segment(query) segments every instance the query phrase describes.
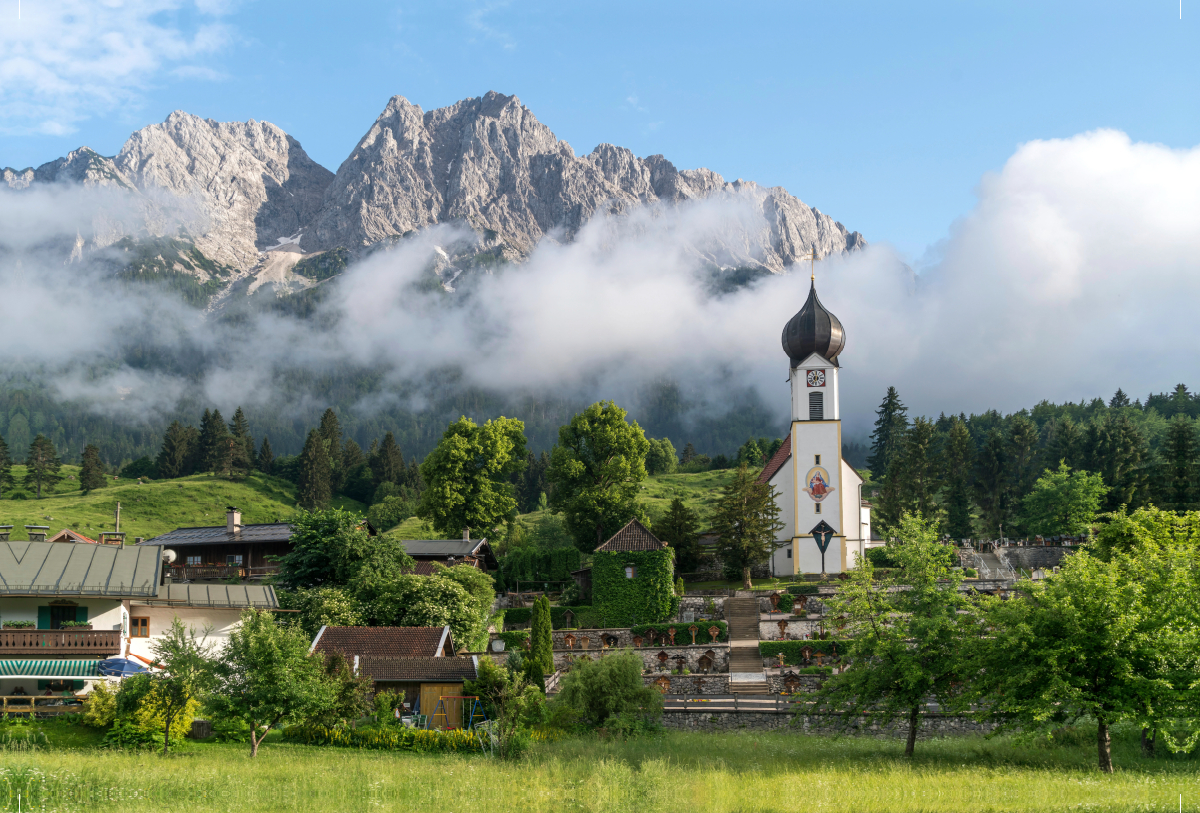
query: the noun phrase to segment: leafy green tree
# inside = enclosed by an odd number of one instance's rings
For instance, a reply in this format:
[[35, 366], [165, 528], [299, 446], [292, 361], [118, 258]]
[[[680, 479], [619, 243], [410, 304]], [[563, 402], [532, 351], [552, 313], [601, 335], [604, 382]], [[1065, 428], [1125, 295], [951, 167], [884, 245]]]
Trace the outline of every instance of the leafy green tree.
[[389, 574], [413, 569], [415, 564], [405, 551], [399, 540], [389, 536], [370, 537], [359, 514], [339, 509], [327, 509], [300, 513], [292, 521], [291, 550], [279, 559], [278, 582], [291, 589], [348, 584], [357, 580], [363, 572]]
[[[372, 678], [365, 674], [356, 674], [344, 655], [340, 651], [317, 653], [311, 656], [320, 660], [326, 681], [333, 687], [333, 701], [328, 705], [314, 709], [304, 721], [308, 725], [322, 725], [330, 728], [340, 725], [350, 725], [367, 714], [375, 705], [372, 701], [374, 684]], [[403, 691], [399, 696], [403, 700]]]
[[42, 498], [42, 487], [51, 487], [58, 484], [62, 478], [60, 471], [61, 464], [53, 444], [50, 439], [39, 433], [31, 443], [26, 462], [26, 472], [23, 484], [24, 489], [34, 490], [38, 499]]
[[311, 511], [326, 508], [332, 497], [331, 476], [330, 463], [326, 445], [316, 429], [310, 431], [300, 457], [298, 491], [300, 508]]
[[466, 528], [476, 528], [487, 534], [515, 514], [517, 505], [511, 479], [525, 464], [526, 455], [524, 425], [521, 421], [502, 417], [478, 425], [463, 416], [448, 427], [438, 445], [421, 463], [421, 473], [426, 485], [417, 514], [428, 520], [438, 532], [447, 535], [460, 533]]
[[369, 462], [374, 478], [375, 485], [386, 482], [400, 484], [404, 482], [405, 466], [403, 455], [391, 431], [384, 435], [383, 442], [373, 449], [369, 457]]
[[646, 456], [645, 465], [648, 473], [652, 475], [675, 473], [678, 463], [677, 453], [668, 437], [659, 439], [649, 439], [649, 448]]
[[1148, 640], [1142, 621], [1143, 594], [1138, 584], [1124, 577], [1118, 564], [1105, 562], [1084, 551], [1067, 558], [1056, 577], [1037, 583], [1020, 581], [1015, 595], [1006, 600], [981, 597], [988, 636], [980, 641], [969, 673], [973, 676], [970, 700], [983, 707], [983, 714], [1006, 726], [1034, 727], [1066, 724], [1087, 716], [1097, 721], [1098, 764], [1102, 771], [1112, 773], [1111, 727], [1119, 722], [1138, 719], [1147, 701], [1158, 694], [1149, 675], [1138, 672]]
[[646, 476], [645, 459], [650, 446], [637, 422], [628, 422], [625, 411], [610, 400], [593, 404], [572, 418], [570, 423], [559, 428], [558, 441], [552, 451], [548, 478], [553, 486], [549, 504], [552, 512], [564, 514], [567, 527], [581, 552], [590, 553], [638, 513], [635, 501], [640, 483]]
[[1047, 470], [1034, 484], [1032, 489], [1025, 497], [1022, 504], [1023, 524], [1033, 533], [1045, 535], [1076, 535], [1089, 533], [1108, 489], [1100, 475], [1081, 471], [1073, 471], [1063, 462], [1056, 471]]
[[623, 720], [654, 724], [662, 714], [662, 695], [654, 687], [646, 686], [642, 678], [643, 664], [640, 656], [630, 650], [605, 656], [597, 660], [576, 662], [562, 679], [555, 704], [570, 710], [582, 728], [593, 729], [603, 726], [612, 726]]
[[102, 488], [106, 483], [104, 465], [100, 459], [98, 447], [89, 443], [85, 448], [81, 457], [80, 488], [86, 493], [98, 488]]
[[265, 474], [271, 475], [274, 463], [274, 455], [270, 443], [269, 438], [264, 437], [263, 441], [256, 458], [255, 462], [257, 469]]
[[206, 644], [207, 630], [198, 639], [196, 629], [187, 629], [176, 615], [165, 633], [152, 641], [150, 648], [154, 661], [162, 667], [149, 673], [158, 689], [157, 699], [164, 718], [164, 756], [168, 753], [172, 723], [177, 715], [185, 711], [192, 702], [201, 698], [208, 684], [211, 665], [211, 647]]
[[877, 417], [871, 437], [871, 451], [867, 463], [868, 468], [882, 476], [886, 476], [894, 459], [901, 453], [904, 436], [908, 428], [907, 409], [900, 400], [895, 387], [889, 387], [884, 399], [876, 413]]
[[778, 519], [779, 510], [775, 498], [774, 488], [768, 483], [758, 483], [746, 465], [742, 463], [733, 478], [722, 490], [712, 521], [712, 530], [718, 534], [717, 551], [727, 569], [740, 571], [744, 588], [752, 589], [751, 566], [768, 560], [774, 551], [777, 532], [785, 527]]
[[159, 478], [166, 479], [174, 479], [189, 473], [187, 469], [190, 456], [191, 437], [185, 426], [178, 421], [172, 421], [165, 433], [161, 449], [156, 459], [156, 468]]
[[477, 651], [486, 645], [491, 602], [474, 594], [458, 580], [461, 571], [476, 570], [468, 565], [458, 565], [450, 568], [435, 567], [433, 576], [386, 573], [376, 573], [372, 578], [360, 577], [352, 587], [366, 609], [371, 623], [386, 626], [450, 626], [455, 645]]
[[255, 757], [264, 738], [269, 731], [290, 720], [304, 720], [335, 704], [339, 687], [325, 674], [323, 658], [309, 656], [310, 639], [299, 628], [277, 625], [271, 612], [249, 609], [243, 612], [240, 623], [230, 634], [226, 646], [214, 664], [214, 685], [208, 701], [219, 715], [244, 721], [250, 728], [251, 758]]
[[0, 435], [0, 496], [6, 493], [11, 493], [15, 486], [15, 480], [12, 473], [12, 460], [9, 448], [3, 437]]
[[970, 475], [974, 456], [974, 446], [966, 422], [955, 416], [951, 420], [942, 448], [940, 464], [944, 479], [944, 499], [947, 513], [945, 531], [951, 538], [960, 539], [975, 537], [970, 513], [971, 507], [969, 492]]
[[530, 652], [528, 658], [539, 665], [544, 675], [554, 673], [552, 630], [549, 599], [543, 595], [535, 600], [531, 616], [530, 637]]
[[323, 586], [291, 590], [282, 589], [277, 592], [281, 608], [296, 611], [289, 620], [302, 628], [311, 639], [324, 626], [365, 626], [367, 622], [366, 609], [351, 590], [344, 586]]
[[248, 476], [254, 467], [255, 455], [254, 441], [250, 433], [248, 422], [240, 405], [236, 410], [233, 419], [229, 425], [229, 440], [231, 444], [229, 448], [228, 472], [231, 476], [240, 477]]
[[752, 468], [758, 468], [762, 466], [764, 462], [764, 453], [757, 440], [753, 438], [749, 438], [738, 450], [736, 460], [739, 465], [744, 464]]
[[906, 513], [896, 529], [899, 544], [887, 546], [888, 554], [898, 569], [876, 581], [871, 559], [862, 560], [835, 596], [829, 600], [830, 614], [843, 619], [848, 668], [825, 683], [818, 696], [816, 708], [843, 712], [846, 726], [855, 722], [888, 724], [900, 717], [908, 722], [905, 756], [912, 757], [921, 721], [921, 711], [930, 695], [943, 705], [951, 705], [961, 673], [960, 653], [965, 642], [975, 635], [970, 605], [958, 588], [963, 576], [951, 568], [950, 549], [940, 544], [935, 523]]
[[228, 430], [220, 411], [215, 409], [211, 411], [206, 409], [202, 417], [199, 438], [200, 470], [215, 473], [228, 472], [231, 457]]
[[672, 501], [666, 515], [654, 524], [653, 531], [656, 537], [668, 544], [674, 552], [676, 573], [694, 573], [699, 563], [700, 552], [698, 543], [700, 528], [699, 514], [686, 506], [680, 498], [676, 497]]
[[373, 504], [367, 512], [367, 519], [373, 527], [382, 532], [390, 531], [409, 518], [415, 516], [418, 506], [417, 502], [403, 495], [394, 495], [386, 498], [381, 502]]
[[1200, 506], [1200, 458], [1200, 452], [1198, 448], [1195, 423], [1186, 414], [1176, 414], [1168, 423], [1161, 453], [1161, 462], [1157, 478], [1159, 507], [1180, 511], [1194, 510]]

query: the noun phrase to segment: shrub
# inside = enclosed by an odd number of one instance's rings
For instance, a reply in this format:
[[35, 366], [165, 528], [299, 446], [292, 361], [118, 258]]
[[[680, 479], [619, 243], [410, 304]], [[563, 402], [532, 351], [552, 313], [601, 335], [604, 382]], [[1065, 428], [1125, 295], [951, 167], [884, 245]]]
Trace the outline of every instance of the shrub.
[[780, 612], [789, 613], [793, 611], [795, 602], [794, 597], [789, 593], [779, 593], [778, 609]]
[[250, 743], [250, 727], [245, 721], [239, 718], [223, 718], [214, 721], [212, 727], [214, 740], [221, 743]]
[[681, 596], [685, 595], [686, 591], [686, 586], [682, 577], [678, 577], [675, 582], [675, 593], [677, 596]]
[[662, 697], [658, 690], [644, 685], [642, 677], [643, 665], [641, 657], [632, 651], [626, 651], [590, 661], [577, 662], [561, 681], [559, 694], [554, 702], [574, 710], [580, 723], [587, 728], [613, 724], [627, 729], [631, 718], [641, 718], [647, 726], [658, 720], [662, 711]]
[[899, 565], [890, 557], [888, 549], [885, 545], [884, 547], [868, 548], [865, 553], [866, 558], [875, 568], [894, 568]]
[[507, 632], [495, 633], [494, 638], [504, 641], [506, 651], [510, 651], [523, 649], [524, 643], [529, 637], [529, 630], [516, 630]]
[[116, 716], [116, 694], [112, 689], [109, 681], [97, 681], [93, 685], [83, 716], [82, 724], [95, 728], [106, 728], [114, 723]]
[[970, 578], [977, 578], [978, 574], [977, 569], [970, 567], [966, 567], [963, 572], [965, 577]]
[[[391, 724], [395, 719], [395, 711], [402, 707], [405, 697], [405, 691], [398, 691], [385, 690], [376, 693], [373, 699], [373, 705], [377, 723], [384, 723]], [[486, 659], [490, 664], [490, 659]]]
[[489, 719], [496, 719], [499, 704], [504, 693], [512, 683], [508, 670], [496, 664], [489, 658], [479, 659], [477, 679], [473, 681], [469, 680], [465, 681], [463, 693], [468, 696], [476, 696], [480, 698]]
[[287, 726], [283, 732], [283, 741], [311, 745], [321, 745], [376, 750], [402, 750], [418, 752], [482, 752], [481, 740], [475, 732], [459, 729], [446, 731], [404, 728], [395, 726], [351, 728], [318, 726]]
[[[581, 617], [589, 619], [594, 618], [593, 608], [588, 606], [551, 606], [550, 611], [550, 617], [553, 629], [562, 629], [568, 627], [582, 627]], [[504, 624], [510, 625], [531, 623], [533, 608], [512, 608], [504, 611]], [[571, 612], [574, 619], [573, 624], [567, 624], [566, 612]]]
[[[690, 645], [691, 637], [688, 631], [688, 624], [678, 623], [658, 623], [654, 624], [640, 624], [631, 628], [631, 635], [647, 638], [647, 633], [653, 629], [656, 633], [656, 640], [666, 639], [667, 631], [673, 627], [676, 631], [675, 639], [678, 645]], [[696, 637], [697, 645], [726, 641], [728, 636], [726, 623], [722, 621], [695, 622], [698, 629]], [[708, 627], [717, 626], [720, 630], [715, 641], [709, 636]]]
[[544, 674], [549, 674], [554, 672], [553, 657], [553, 648], [551, 630], [551, 612], [548, 598], [542, 596], [536, 600], [531, 619], [530, 640], [531, 644], [530, 653], [530, 659], [539, 663]]

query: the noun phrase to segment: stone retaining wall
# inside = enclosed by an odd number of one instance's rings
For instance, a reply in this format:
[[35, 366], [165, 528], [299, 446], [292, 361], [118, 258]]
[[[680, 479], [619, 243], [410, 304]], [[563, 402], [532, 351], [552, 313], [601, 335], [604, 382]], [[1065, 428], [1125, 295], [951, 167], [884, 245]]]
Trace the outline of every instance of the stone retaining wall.
[[826, 678], [821, 675], [797, 675], [793, 673], [791, 675], [787, 672], [772, 674], [768, 671], [766, 678], [770, 692], [774, 694], [781, 694], [788, 690], [788, 683], [798, 682], [798, 686], [788, 693], [807, 693], [816, 692], [821, 686]]
[[668, 695], [724, 695], [729, 694], [729, 674], [715, 675], [677, 675], [657, 674], [643, 675], [644, 685], [654, 685], [658, 688], [658, 681], [665, 679], [669, 682]]
[[[708, 713], [701, 711], [665, 710], [662, 716], [662, 725], [667, 729], [697, 731], [774, 730], [803, 734], [826, 734], [840, 732], [840, 715], [832, 714], [805, 715], [797, 717], [790, 712], [756, 711], [727, 711]], [[966, 717], [936, 713], [929, 713], [922, 716], [918, 739], [948, 736], [978, 735], [990, 733], [994, 727], [988, 724], [980, 724]], [[890, 725], [856, 726], [842, 733], [888, 739], [903, 739], [907, 737], [907, 721], [898, 721]]]
[[[658, 657], [659, 653], [666, 653], [668, 657], [665, 668], [668, 672], [679, 668], [682, 662], [684, 667], [694, 673], [701, 672], [700, 659], [711, 651], [713, 664], [711, 672], [727, 672], [729, 648], [727, 644], [666, 647], [644, 647], [631, 650], [641, 657], [644, 669], [649, 669], [658, 674], [663, 667]], [[616, 650], [598, 651], [576, 649], [555, 649], [554, 654], [555, 669], [560, 668], [585, 655], [594, 659]]]
[[1013, 568], [1031, 570], [1036, 568], [1049, 569], [1060, 565], [1065, 557], [1078, 551], [1079, 547], [1051, 546], [1016, 547], [1009, 546], [996, 548], [997, 555], [1008, 561]]
[[[693, 612], [696, 619], [702, 616], [716, 620], [724, 620], [723, 606], [725, 601], [725, 596], [695, 596], [685, 595], [680, 598], [680, 612], [689, 611]], [[706, 609], [708, 601], [712, 601], [713, 609]]]
[[[759, 621], [759, 637], [760, 641], [801, 640], [810, 637], [817, 632], [821, 624], [821, 620], [817, 618], [809, 619], [786, 618], [781, 616], [774, 621]], [[785, 634], [783, 638], [780, 637], [779, 619], [786, 621]]]

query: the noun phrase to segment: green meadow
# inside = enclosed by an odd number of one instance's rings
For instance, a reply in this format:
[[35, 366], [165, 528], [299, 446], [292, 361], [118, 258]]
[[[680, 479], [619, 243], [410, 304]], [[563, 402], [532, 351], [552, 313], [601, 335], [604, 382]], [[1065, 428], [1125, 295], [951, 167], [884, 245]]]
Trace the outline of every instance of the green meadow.
[[1100, 775], [1087, 735], [1057, 747], [1005, 737], [941, 739], [920, 743], [913, 761], [902, 758], [903, 742], [804, 736], [786, 733], [671, 733], [622, 742], [586, 737], [539, 745], [520, 761], [508, 762], [480, 756], [417, 755], [283, 744], [270, 739], [253, 762], [242, 745], [191, 744], [170, 758], [144, 752], [111, 752], [92, 749], [9, 752], [0, 759], [0, 809], [16, 811], [19, 791], [24, 810], [219, 811], [438, 811], [444, 813], [595, 811], [728, 813], [814, 811], [987, 813], [991, 811], [1171, 811], [1200, 809], [1200, 785], [1195, 760], [1144, 759], [1137, 753], [1136, 732], [1128, 731], [1115, 744], [1116, 774]]

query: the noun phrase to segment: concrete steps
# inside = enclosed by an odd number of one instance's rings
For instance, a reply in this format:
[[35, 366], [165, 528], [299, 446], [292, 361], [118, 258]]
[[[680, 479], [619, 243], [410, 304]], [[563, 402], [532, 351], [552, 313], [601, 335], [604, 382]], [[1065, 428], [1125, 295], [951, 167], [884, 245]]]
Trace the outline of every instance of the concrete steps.
[[766, 694], [769, 690], [763, 675], [763, 665], [758, 646], [760, 612], [758, 599], [750, 597], [725, 599], [724, 613], [729, 632], [730, 650], [729, 670], [731, 679], [730, 690], [739, 694]]

